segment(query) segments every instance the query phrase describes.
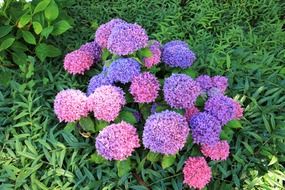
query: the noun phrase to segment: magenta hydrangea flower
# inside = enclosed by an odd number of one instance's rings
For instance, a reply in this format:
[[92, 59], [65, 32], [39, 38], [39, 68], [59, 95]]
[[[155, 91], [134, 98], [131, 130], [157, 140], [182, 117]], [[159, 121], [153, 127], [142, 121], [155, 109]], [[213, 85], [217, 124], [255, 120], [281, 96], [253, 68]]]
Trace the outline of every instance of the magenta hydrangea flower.
[[65, 90], [63, 90], [58, 93], [55, 98], [54, 103], [54, 111], [60, 122], [64, 121], [65, 122], [72, 122], [78, 120], [82, 117], [84, 117], [88, 115], [87, 102], [87, 98], [85, 94], [79, 90], [69, 89]]
[[214, 87], [218, 88], [223, 94], [225, 92], [228, 86], [228, 79], [226, 77], [222, 76], [214, 76], [213, 78], [212, 76], [212, 81], [213, 87]]
[[111, 64], [107, 70], [107, 75], [110, 80], [114, 82], [120, 82], [124, 84], [130, 82], [135, 76], [139, 75], [140, 71], [140, 63], [134, 59], [132, 58], [120, 58], [111, 63]]
[[119, 114], [119, 113], [121, 109], [125, 104], [126, 103], [123, 90], [121, 88], [109, 85], [105, 85], [97, 88], [95, 90], [88, 98], [88, 109], [94, 113], [94, 117], [95, 117], [100, 120], [104, 120], [108, 122], [113, 121], [114, 121]]
[[201, 112], [197, 114], [196, 114], [191, 118], [190, 123], [191, 130], [194, 143], [201, 144], [205, 144], [212, 145], [216, 144], [219, 140], [220, 135], [221, 131], [221, 126], [219, 121], [213, 116], [205, 112]]
[[220, 141], [214, 145], [207, 145], [205, 144], [201, 146], [201, 152], [202, 152], [204, 156], [209, 157], [213, 160], [225, 160], [227, 159], [229, 155], [229, 151], [230, 147], [227, 141], [223, 140], [224, 141]]
[[235, 117], [236, 109], [233, 99], [223, 95], [216, 95], [218, 96], [213, 96], [208, 99], [205, 104], [204, 109], [206, 111], [218, 119], [222, 125], [224, 125]]
[[121, 55], [126, 55], [131, 54], [138, 50], [147, 46], [148, 38], [148, 37], [145, 30], [139, 25], [138, 24], [134, 24], [124, 23], [125, 24], [120, 24], [115, 26], [112, 30], [111, 34], [108, 39], [107, 45], [107, 49], [114, 54]]
[[156, 65], [160, 62], [161, 54], [161, 45], [158, 41], [154, 40], [153, 42], [152, 40], [150, 47], [149, 46], [151, 53], [152, 51], [152, 56], [150, 57], [144, 58], [144, 63], [147, 68], [151, 68], [152, 66]]
[[81, 46], [79, 50], [90, 53], [93, 57], [95, 63], [98, 63], [96, 62], [100, 61], [102, 53], [102, 50], [100, 46], [94, 41], [93, 42], [89, 42], [84, 44], [84, 45]]
[[188, 120], [186, 121], [190, 121], [191, 118], [196, 114], [200, 112], [200, 111], [197, 107], [193, 105], [192, 107], [188, 108], [185, 109], [185, 112], [184, 117]]
[[208, 165], [204, 157], [189, 157], [185, 162], [184, 169], [183, 167], [184, 180], [183, 182], [188, 185], [192, 188], [202, 189], [210, 182], [212, 175], [211, 169]]
[[165, 101], [172, 107], [177, 108], [189, 108], [193, 106], [197, 98], [201, 93], [201, 88], [199, 84], [190, 77], [184, 74], [172, 74], [171, 76], [165, 79], [163, 90], [164, 94]]
[[75, 50], [75, 51], [69, 53], [65, 56], [64, 61], [64, 69], [71, 74], [84, 74], [84, 72], [90, 69], [94, 62], [94, 57], [88, 52], [83, 51], [79, 50]]
[[100, 25], [95, 34], [95, 40], [101, 48], [107, 48], [107, 44], [110, 34], [111, 36], [112, 29], [116, 26], [127, 22], [123, 21], [125, 20], [119, 19], [113, 19], [108, 22], [104, 24]]
[[134, 150], [140, 146], [139, 141], [139, 139], [136, 128], [129, 124], [123, 121], [117, 124], [113, 124], [106, 127], [100, 132], [96, 139], [96, 148], [98, 152], [98, 154], [102, 155], [103, 157], [109, 160], [124, 160], [131, 155]]
[[162, 58], [163, 62], [171, 67], [179, 67], [184, 69], [191, 66], [194, 62], [196, 59], [196, 55], [189, 49], [188, 44], [186, 47], [186, 43], [181, 41], [176, 40], [167, 43], [164, 45], [162, 53]]
[[92, 77], [89, 82], [87, 90], [87, 96], [88, 96], [94, 92], [96, 88], [97, 88], [104, 85], [112, 85], [112, 81], [108, 78], [106, 73], [104, 72], [101, 73]]
[[162, 112], [153, 114], [147, 119], [144, 127], [143, 136], [143, 143], [145, 147], [150, 149], [150, 151], [165, 154], [175, 154], [182, 149], [187, 139], [189, 132], [189, 128], [187, 124], [186, 118], [175, 112], [166, 110]]
[[149, 103], [155, 101], [156, 97], [157, 99], [159, 88], [159, 82], [157, 78], [152, 74], [148, 72], [144, 72], [134, 77], [131, 84], [130, 88], [130, 92], [134, 97], [135, 102], [144, 103]]
[[243, 111], [244, 111], [239, 102], [238, 102], [234, 100], [233, 99], [233, 103], [235, 108], [233, 119], [240, 119], [243, 115]]

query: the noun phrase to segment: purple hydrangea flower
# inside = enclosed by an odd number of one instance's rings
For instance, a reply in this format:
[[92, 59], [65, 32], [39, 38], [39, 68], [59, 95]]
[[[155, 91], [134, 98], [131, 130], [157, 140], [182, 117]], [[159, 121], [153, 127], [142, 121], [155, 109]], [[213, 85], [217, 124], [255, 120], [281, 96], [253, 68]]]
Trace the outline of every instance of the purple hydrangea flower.
[[165, 101], [172, 107], [177, 108], [189, 108], [193, 106], [197, 98], [201, 93], [201, 88], [197, 82], [195, 81], [190, 77], [184, 74], [172, 74], [170, 77], [165, 80], [163, 89]]
[[81, 46], [79, 50], [83, 51], [88, 52], [93, 55], [94, 59], [94, 61], [95, 63], [99, 61], [101, 59], [102, 51], [101, 47], [94, 41], [93, 42], [89, 42]]
[[185, 69], [186, 68], [191, 66], [196, 59], [196, 57], [194, 53], [187, 47], [186, 46], [184, 42], [180, 41], [173, 41], [168, 43], [163, 47], [162, 58], [163, 62], [171, 67], [180, 67]]
[[123, 23], [127, 23], [124, 20], [120, 19], [113, 19], [108, 22], [104, 24], [100, 25], [95, 34], [95, 40], [101, 48], [107, 48], [107, 44], [108, 40], [113, 28], [118, 25], [122, 24]]
[[92, 77], [89, 82], [87, 90], [87, 96], [91, 95], [95, 90], [97, 88], [104, 85], [112, 85], [112, 81], [105, 75], [107, 74], [103, 72], [99, 74]]
[[212, 81], [213, 87], [214, 87], [218, 88], [223, 94], [225, 92], [228, 86], [228, 79], [226, 77], [222, 76], [214, 76], [213, 78], [212, 76]]
[[151, 68], [152, 66], [156, 65], [160, 62], [161, 54], [161, 45], [158, 41], [154, 40], [150, 42], [151, 44], [149, 48], [152, 54], [152, 56], [150, 57], [144, 58], [144, 60], [143, 60], [145, 64], [145, 65], [147, 68]]
[[204, 112], [200, 112], [192, 117], [190, 121], [190, 125], [192, 134], [193, 141], [198, 144], [203, 144], [212, 145], [216, 144], [219, 140], [219, 138], [221, 130], [221, 126], [219, 121], [213, 116], [208, 113]]
[[189, 128], [185, 117], [175, 112], [166, 110], [162, 112], [151, 115], [146, 121], [143, 133], [143, 143], [145, 148], [149, 148], [152, 152], [156, 152], [164, 154], [175, 154], [182, 149], [186, 141], [189, 132]]
[[120, 24], [115, 26], [112, 30], [111, 34], [108, 39], [107, 48], [109, 51], [115, 54], [120, 55], [126, 55], [131, 54], [138, 50], [147, 46], [148, 38], [146, 32], [140, 25], [136, 24], [132, 24], [124, 23], [125, 24]]
[[202, 88], [203, 92], [207, 92], [209, 89], [213, 87], [212, 80], [210, 76], [206, 75], [201, 75], [194, 80], [199, 83], [201, 88]]
[[175, 40], [168, 42], [165, 44], [164, 44], [163, 48], [170, 48], [168, 47], [178, 46], [188, 48], [188, 44], [186, 42], [179, 40]]
[[204, 110], [215, 117], [220, 121], [222, 125], [226, 124], [226, 123], [234, 118], [236, 109], [235, 108], [234, 100], [226, 96], [222, 95], [216, 95], [218, 96], [213, 96], [209, 98], [205, 104]]
[[124, 84], [130, 82], [133, 78], [135, 76], [139, 75], [140, 71], [140, 63], [134, 59], [132, 58], [120, 58], [115, 61], [111, 63], [110, 67], [108, 68], [107, 75], [110, 80], [114, 82], [120, 82]]
[[209, 96], [213, 96], [217, 95], [224, 94], [228, 86], [228, 80], [226, 77], [222, 76], [217, 76], [211, 77], [207, 75], [202, 75], [198, 77], [197, 76], [196, 80], [200, 85], [204, 92], [208, 93]]

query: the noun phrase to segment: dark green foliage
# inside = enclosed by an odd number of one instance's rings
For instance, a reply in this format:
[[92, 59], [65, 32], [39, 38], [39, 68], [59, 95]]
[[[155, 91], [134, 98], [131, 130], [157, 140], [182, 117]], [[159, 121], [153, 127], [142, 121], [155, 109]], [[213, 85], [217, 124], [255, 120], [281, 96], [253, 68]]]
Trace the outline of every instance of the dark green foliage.
[[[0, 189], [81, 189], [85, 190], [94, 189], [133, 189], [137, 190], [144, 189], [162, 190], [171, 189], [178, 190], [187, 188], [183, 185], [182, 166], [188, 156], [200, 154], [197, 148], [188, 143], [181, 154], [176, 156], [175, 162], [154, 154], [138, 151], [125, 163], [108, 162], [96, 154], [93, 136], [82, 134], [81, 128], [76, 123], [65, 125], [59, 123], [53, 112], [53, 98], [59, 90], [72, 87], [85, 90], [88, 80], [94, 73], [89, 72], [86, 77], [73, 77], [63, 71], [62, 62], [64, 53], [78, 48], [81, 44], [93, 39], [94, 32], [99, 25], [115, 17], [138, 23], [145, 27], [151, 38], [164, 42], [175, 39], [184, 39], [197, 54], [198, 59], [190, 70], [185, 71], [190, 77], [198, 74], [225, 75], [229, 78], [230, 86], [228, 93], [242, 102], [245, 109], [245, 118], [241, 120], [241, 126], [233, 121], [224, 128], [222, 137], [231, 143], [231, 154], [228, 160], [220, 163], [211, 161], [213, 179], [206, 189], [249, 189], [283, 189], [285, 181], [284, 167], [285, 159], [285, 33], [284, 11], [285, 5], [282, 1], [266, 0], [242, 0], [224, 1], [204, 0], [180, 1], [172, 0], [150, 1], [141, 0], [135, 1], [128, 0], [110, 1], [91, 1], [59, 0], [52, 3], [44, 1], [34, 1], [30, 7], [22, 1], [2, 7], [0, 17], [0, 114]], [[88, 131], [97, 131], [105, 127], [107, 123], [91, 122], [87, 119], [79, 124]], [[121, 116], [128, 118], [129, 122], [135, 122], [131, 110], [125, 110]], [[149, 115], [147, 105], [143, 105], [139, 108], [145, 118]], [[21, 11], [15, 11], [24, 6], [28, 8]], [[33, 17], [30, 10], [35, 11]], [[159, 72], [154, 68], [152, 72]]]

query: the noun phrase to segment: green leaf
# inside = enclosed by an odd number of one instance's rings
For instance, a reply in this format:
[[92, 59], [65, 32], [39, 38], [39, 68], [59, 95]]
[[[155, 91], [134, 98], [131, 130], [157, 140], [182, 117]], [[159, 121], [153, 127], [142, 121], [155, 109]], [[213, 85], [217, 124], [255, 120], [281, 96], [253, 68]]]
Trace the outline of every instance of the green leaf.
[[92, 121], [91, 117], [88, 116], [88, 117], [81, 118], [79, 121], [80, 126], [86, 131], [91, 132], [96, 132], [93, 120]]
[[139, 50], [139, 54], [143, 57], [151, 57], [152, 55], [152, 53], [150, 49], [148, 48], [141, 48], [143, 49]]
[[90, 158], [90, 161], [96, 163], [97, 164], [101, 164], [107, 161], [107, 160], [100, 155], [96, 152], [97, 153], [93, 153]]
[[227, 126], [230, 128], [236, 129], [241, 128], [242, 128], [242, 126], [239, 120], [233, 120], [229, 121], [226, 125]]
[[6, 35], [12, 30], [12, 26], [1, 26], [0, 29], [0, 38], [4, 37]]
[[96, 120], [95, 123], [96, 130], [97, 132], [102, 130], [103, 129], [107, 126], [109, 125], [109, 123], [105, 121], [100, 120]]
[[161, 164], [163, 169], [165, 169], [171, 166], [175, 163], [176, 155], [164, 155], [162, 159], [162, 163]]
[[46, 9], [46, 8], [49, 4], [51, 0], [42, 0], [42, 1], [38, 3], [34, 10], [33, 14], [35, 14], [42, 11]]
[[190, 66], [190, 68], [188, 68], [184, 70], [183, 69], [181, 73], [185, 74], [193, 78], [196, 78], [198, 74], [197, 71], [193, 70]]
[[54, 24], [54, 29], [52, 33], [54, 35], [59, 35], [67, 31], [68, 29], [72, 28], [70, 24], [65, 20], [62, 20]]
[[133, 112], [128, 111], [124, 110], [123, 109], [120, 113], [119, 118], [124, 121], [129, 122], [127, 123], [133, 124], [137, 123], [137, 121], [133, 113]]
[[14, 43], [15, 39], [16, 38], [8, 38], [2, 42], [0, 46], [0, 51], [7, 49]]
[[28, 31], [22, 31], [24, 40], [28, 43], [31, 44], [35, 45], [36, 44], [36, 40], [32, 33]]
[[273, 155], [269, 164], [267, 165], [269, 166], [275, 164], [277, 161], [278, 163], [278, 158], [277, 157]]
[[23, 52], [22, 51], [18, 52], [12, 53], [12, 58], [15, 64], [16, 63], [18, 65], [25, 65], [27, 62], [27, 55]]
[[47, 57], [56, 57], [60, 55], [61, 55], [61, 53], [60, 49], [57, 48], [52, 45], [48, 45], [43, 43], [39, 44], [38, 44], [35, 51], [36, 51], [36, 54], [39, 59], [43, 62], [46, 58]]
[[20, 18], [20, 19], [18, 23], [18, 28], [22, 28], [31, 21], [32, 18], [31, 15], [26, 14], [24, 15]]
[[102, 57], [102, 61], [106, 61], [110, 54], [111, 54], [105, 47], [103, 50]]
[[48, 19], [46, 20], [52, 21], [56, 19], [58, 17], [59, 13], [58, 7], [55, 1], [53, 0], [52, 0], [48, 6], [45, 10], [44, 12], [45, 16]]
[[148, 160], [153, 163], [154, 163], [160, 160], [161, 159], [161, 155], [159, 153], [149, 152], [147, 155], [147, 160]]
[[33, 27], [36, 34], [40, 34], [43, 29], [40, 23], [38, 22], [33, 22]]
[[131, 169], [131, 160], [129, 159], [121, 161], [116, 161], [116, 165], [118, 172], [118, 176], [121, 177], [127, 174], [128, 174]]
[[0, 87], [2, 84], [5, 88], [6, 87], [8, 86], [11, 79], [11, 72], [7, 71], [2, 71], [1, 69], [0, 74]]

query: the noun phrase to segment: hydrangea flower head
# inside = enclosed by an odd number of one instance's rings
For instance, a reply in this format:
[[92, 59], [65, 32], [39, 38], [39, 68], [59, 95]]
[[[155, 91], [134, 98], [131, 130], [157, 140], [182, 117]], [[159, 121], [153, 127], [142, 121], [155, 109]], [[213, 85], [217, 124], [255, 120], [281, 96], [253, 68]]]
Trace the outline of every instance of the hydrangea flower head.
[[124, 92], [118, 87], [113, 86], [109, 85], [105, 85], [97, 88], [95, 90], [88, 98], [88, 109], [94, 113], [94, 117], [98, 118], [96, 119], [107, 121], [107, 122], [114, 121], [119, 114], [120, 110], [124, 106], [126, 102], [124, 96]]
[[191, 157], [186, 160], [183, 170], [184, 177], [184, 181], [183, 182], [188, 185], [192, 188], [202, 189], [210, 182], [212, 175], [211, 169], [208, 165], [204, 157]]
[[150, 43], [152, 43], [149, 48], [150, 48], [151, 53], [152, 51], [152, 56], [150, 57], [144, 58], [144, 63], [147, 68], [151, 68], [152, 66], [156, 65], [160, 62], [161, 54], [161, 44], [157, 41], [155, 40]]
[[79, 90], [69, 89], [65, 90], [63, 90], [58, 93], [55, 98], [54, 103], [54, 111], [60, 121], [68, 122], [72, 122], [78, 120], [82, 117], [84, 117], [88, 115], [87, 102], [87, 98], [85, 94]]
[[206, 92], [211, 88], [213, 87], [212, 80], [212, 78], [210, 76], [206, 75], [201, 75], [194, 80], [200, 84], [200, 86], [204, 92]]
[[190, 123], [191, 130], [192, 134], [193, 141], [198, 144], [205, 144], [212, 145], [216, 144], [219, 140], [219, 138], [221, 131], [221, 126], [219, 121], [213, 116], [205, 112], [201, 112], [197, 114], [196, 114], [191, 118]]
[[186, 121], [190, 121], [191, 118], [196, 114], [200, 112], [200, 111], [197, 107], [193, 105], [192, 107], [188, 108], [185, 109], [185, 112], [184, 117], [188, 120]]
[[111, 81], [116, 82], [120, 82], [124, 84], [130, 82], [135, 76], [139, 75], [140, 71], [140, 63], [134, 59], [132, 58], [120, 58], [111, 63], [111, 64], [108, 69], [107, 74], [108, 77]]
[[126, 55], [131, 54], [138, 50], [147, 46], [148, 38], [146, 32], [140, 25], [136, 24], [123, 23], [123, 24], [116, 25], [112, 30], [112, 31], [108, 39], [107, 45], [107, 49], [114, 54], [121, 55]]
[[79, 50], [75, 50], [67, 54], [64, 59], [64, 68], [68, 73], [73, 74], [84, 74], [84, 72], [90, 69], [94, 62], [94, 57], [88, 52], [83, 51]]
[[213, 87], [214, 87], [218, 88], [223, 94], [225, 92], [228, 86], [228, 79], [226, 77], [222, 76], [214, 76], [213, 78], [212, 76], [212, 81]]
[[113, 19], [108, 22], [104, 24], [100, 25], [95, 34], [95, 40], [100, 47], [103, 48], [107, 48], [107, 44], [110, 34], [111, 36], [112, 29], [116, 26], [127, 22], [123, 21], [125, 20], [119, 19]]
[[102, 51], [101, 47], [94, 41], [93, 42], [89, 42], [81, 46], [79, 50], [90, 53], [93, 56], [94, 60], [95, 63], [99, 61], [101, 59]]
[[235, 110], [234, 114], [233, 119], [240, 119], [243, 115], [243, 111], [244, 111], [239, 102], [238, 102], [234, 100], [233, 101], [233, 105], [234, 103]]
[[131, 155], [134, 150], [140, 146], [139, 141], [139, 139], [136, 128], [129, 124], [123, 121], [117, 124], [113, 124], [106, 127], [100, 132], [96, 139], [96, 148], [99, 154], [103, 156], [105, 158], [109, 160], [124, 160]]
[[168, 43], [164, 45], [162, 53], [162, 58], [163, 62], [171, 67], [180, 67], [184, 69], [191, 66], [194, 62], [196, 59], [196, 57], [194, 53], [189, 49], [188, 44], [186, 47], [186, 43], [181, 41], [177, 41], [177, 40]]
[[189, 108], [193, 106], [197, 98], [201, 93], [201, 88], [199, 84], [190, 77], [184, 74], [173, 74], [165, 80], [163, 89], [165, 101], [172, 107], [177, 108]]
[[186, 118], [175, 112], [166, 110], [162, 112], [151, 115], [146, 121], [143, 133], [143, 143], [145, 148], [149, 148], [152, 152], [155, 152], [165, 154], [175, 154], [182, 149], [186, 141], [189, 132], [189, 128], [187, 124]]
[[204, 110], [215, 117], [220, 121], [222, 125], [224, 125], [231, 120], [234, 119], [235, 113], [235, 105], [233, 99], [223, 95], [216, 95], [218, 96], [213, 96], [208, 99], [205, 104]]
[[205, 144], [201, 146], [201, 152], [202, 152], [204, 156], [209, 157], [213, 160], [226, 160], [228, 158], [229, 154], [229, 150], [230, 148], [228, 142], [223, 140], [218, 142], [214, 145], [209, 145]]
[[157, 99], [159, 88], [159, 82], [157, 78], [152, 74], [148, 72], [144, 72], [134, 77], [131, 84], [130, 89], [130, 93], [134, 96], [134, 100], [137, 102], [142, 103], [149, 103], [155, 101], [156, 97]]
[[97, 88], [104, 85], [112, 85], [112, 81], [108, 78], [106, 73], [104, 72], [101, 73], [92, 77], [89, 82], [87, 90], [87, 96], [88, 96], [94, 92], [96, 88]]

